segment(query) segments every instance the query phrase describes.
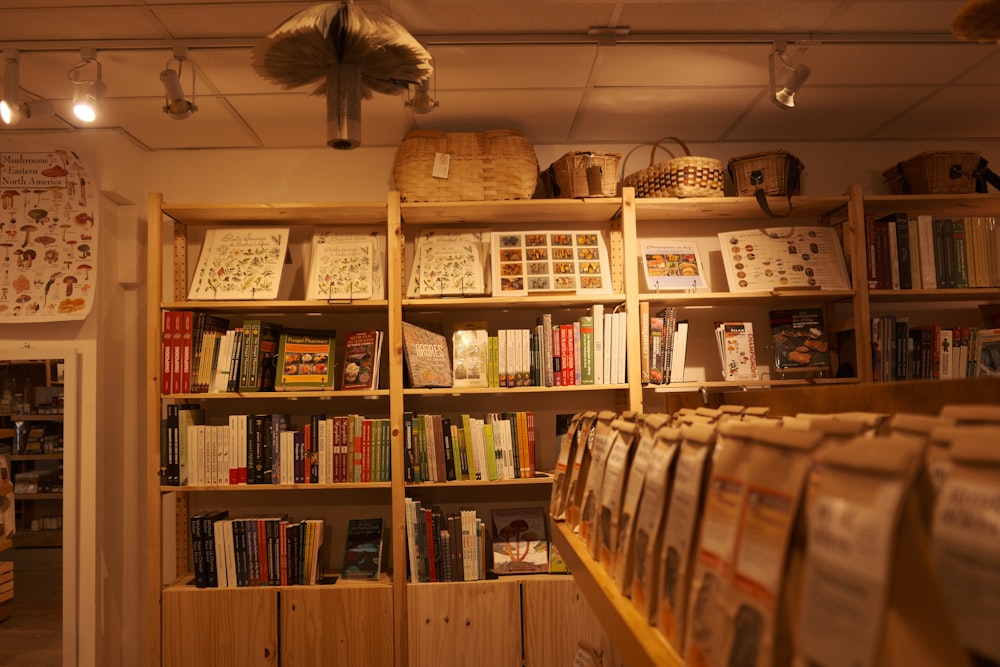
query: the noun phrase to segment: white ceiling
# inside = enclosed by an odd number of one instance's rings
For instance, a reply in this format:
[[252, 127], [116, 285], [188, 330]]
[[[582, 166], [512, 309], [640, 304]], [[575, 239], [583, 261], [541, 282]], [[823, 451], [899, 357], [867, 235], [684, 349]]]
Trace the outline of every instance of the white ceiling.
[[[771, 3], [746, 0], [626, 2], [523, 0], [357, 0], [361, 8], [384, 11], [426, 45], [434, 59], [437, 111], [419, 116], [404, 107], [402, 96], [377, 95], [362, 105], [362, 146], [397, 146], [407, 129], [474, 130], [517, 127], [536, 144], [630, 144], [675, 134], [691, 142], [845, 140], [987, 140], [1000, 138], [1000, 52], [996, 45], [959, 42], [949, 28], [965, 0], [785, 0]], [[120, 131], [149, 151], [209, 148], [292, 148], [324, 146], [327, 138], [325, 101], [303, 89], [286, 91], [259, 77], [250, 66], [251, 47], [294, 13], [317, 3], [290, 1], [184, 0], [0, 0], [0, 49], [19, 49], [22, 96], [55, 100], [57, 112], [29, 118], [0, 132], [82, 128], [68, 112], [71, 89], [67, 76], [84, 47], [97, 47], [107, 89], [97, 127]], [[186, 120], [175, 121], [162, 112], [163, 91], [158, 78], [176, 46], [186, 46], [196, 71], [197, 114]], [[785, 40], [794, 62], [806, 63], [814, 72], [798, 96], [795, 111], [782, 111], [769, 102], [769, 55], [774, 41]], [[183, 84], [190, 94], [190, 69], [184, 69]]]

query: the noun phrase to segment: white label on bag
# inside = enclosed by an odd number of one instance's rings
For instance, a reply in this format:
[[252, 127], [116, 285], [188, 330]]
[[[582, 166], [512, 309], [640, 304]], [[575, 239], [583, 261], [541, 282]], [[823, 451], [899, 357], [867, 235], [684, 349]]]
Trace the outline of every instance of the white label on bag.
[[443, 179], [447, 179], [449, 175], [450, 161], [450, 154], [437, 152], [435, 154], [434, 163], [432, 171], [432, 177]]
[[997, 486], [951, 477], [945, 484], [937, 502], [933, 527], [933, 555], [937, 572], [964, 642], [970, 647], [991, 660], [1000, 660], [1000, 636], [996, 631], [996, 620], [1000, 614], [1000, 491]]

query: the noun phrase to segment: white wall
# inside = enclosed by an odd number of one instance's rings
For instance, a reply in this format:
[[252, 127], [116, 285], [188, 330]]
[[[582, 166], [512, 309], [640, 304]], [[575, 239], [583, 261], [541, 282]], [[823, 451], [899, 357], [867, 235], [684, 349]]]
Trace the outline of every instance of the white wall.
[[[146, 534], [142, 519], [144, 455], [144, 363], [143, 355], [145, 294], [143, 261], [146, 239], [145, 192], [161, 192], [169, 203], [214, 203], [383, 201], [390, 188], [394, 149], [360, 149], [343, 153], [324, 147], [305, 150], [246, 150], [141, 152], [116, 132], [91, 131], [71, 134], [0, 134], [0, 150], [26, 150], [34, 146], [67, 148], [78, 152], [98, 182], [101, 193], [100, 294], [90, 316], [84, 322], [0, 326], [0, 341], [72, 341], [92, 344], [96, 350], [91, 377], [85, 377], [83, 390], [96, 397], [97, 429], [95, 441], [83, 444], [97, 449], [96, 599], [94, 604], [94, 638], [95, 660], [79, 664], [128, 667], [145, 653], [145, 616], [141, 566], [145, 561]], [[726, 163], [730, 157], [781, 147], [800, 157], [805, 166], [803, 193], [809, 195], [842, 194], [850, 183], [861, 183], [869, 193], [888, 193], [880, 173], [896, 162], [926, 150], [979, 150], [1000, 168], [1000, 142], [934, 144], [919, 142], [813, 142], [797, 144], [690, 144], [693, 154], [718, 158]], [[635, 145], [557, 145], [535, 147], [542, 169], [566, 152], [587, 149], [628, 153]], [[623, 166], [630, 173], [649, 165], [650, 146], [638, 147]], [[665, 159], [666, 153], [658, 152], [655, 161]]]

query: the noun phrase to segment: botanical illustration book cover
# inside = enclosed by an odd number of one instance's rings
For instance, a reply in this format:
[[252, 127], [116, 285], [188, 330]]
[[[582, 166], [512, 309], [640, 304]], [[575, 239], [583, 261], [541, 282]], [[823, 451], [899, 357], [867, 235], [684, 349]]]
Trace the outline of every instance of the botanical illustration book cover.
[[402, 322], [404, 356], [411, 387], [451, 387], [453, 380], [452, 367], [447, 342], [444, 335], [426, 325], [421, 326], [410, 322]]
[[496, 574], [546, 573], [549, 569], [548, 546], [545, 511], [541, 506], [511, 509], [496, 509], [492, 510], [493, 536], [493, 569]]
[[312, 237], [309, 270], [307, 277], [306, 300], [364, 300], [385, 298], [384, 274], [385, 270], [385, 234], [346, 233], [329, 229], [316, 229]]
[[346, 539], [342, 575], [344, 579], [365, 579], [378, 580], [380, 572], [380, 566], [383, 538], [383, 518], [349, 519]]
[[345, 354], [343, 368], [341, 389], [377, 389], [382, 339], [382, 332], [375, 330], [360, 330], [349, 333], [345, 342]]
[[414, 254], [407, 291], [407, 297], [429, 297], [482, 295], [488, 293], [485, 269], [489, 252], [489, 234], [478, 231], [444, 232], [437, 230], [428, 230], [415, 239]]
[[489, 387], [488, 376], [488, 332], [485, 322], [462, 322], [456, 324], [453, 333], [453, 378], [455, 387]]
[[265, 227], [237, 228], [210, 228], [206, 233], [188, 295], [188, 300], [252, 300], [277, 298], [288, 242], [289, 228], [269, 228]]
[[281, 334], [276, 372], [275, 389], [279, 391], [313, 390], [332, 389], [334, 384], [333, 366], [332, 362], [335, 352], [335, 332], [286, 331]]

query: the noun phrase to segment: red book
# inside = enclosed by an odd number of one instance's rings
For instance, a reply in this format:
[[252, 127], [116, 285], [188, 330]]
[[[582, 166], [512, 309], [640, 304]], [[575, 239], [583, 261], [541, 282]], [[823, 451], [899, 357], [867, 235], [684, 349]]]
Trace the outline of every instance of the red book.
[[574, 339], [573, 324], [564, 324], [560, 326], [560, 345], [562, 366], [563, 386], [570, 386], [575, 385]]
[[162, 314], [162, 332], [161, 336], [162, 344], [161, 390], [162, 394], [166, 395], [172, 393], [173, 349], [173, 322], [174, 320], [172, 311], [164, 311]]
[[553, 325], [551, 334], [552, 338], [552, 357], [551, 361], [553, 370], [553, 386], [562, 386], [563, 382], [562, 367], [561, 325]]
[[173, 311], [171, 314], [173, 319], [172, 330], [172, 355], [171, 362], [172, 366], [171, 371], [171, 393], [181, 393], [182, 353], [182, 335], [184, 315], [182, 311]]
[[179, 388], [176, 393], [188, 393], [191, 389], [192, 336], [193, 334], [193, 323], [194, 315], [193, 311], [182, 311], [181, 346], [181, 356]]

